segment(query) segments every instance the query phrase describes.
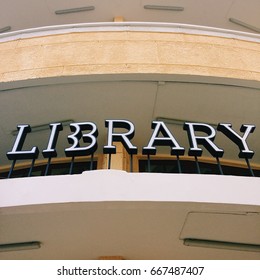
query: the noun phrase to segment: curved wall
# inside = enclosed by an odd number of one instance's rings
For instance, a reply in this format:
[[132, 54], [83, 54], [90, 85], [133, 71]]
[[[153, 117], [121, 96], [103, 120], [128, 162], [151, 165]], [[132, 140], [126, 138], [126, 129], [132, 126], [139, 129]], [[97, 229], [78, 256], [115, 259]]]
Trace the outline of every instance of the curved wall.
[[227, 176], [212, 175], [176, 174], [128, 173], [124, 171], [116, 170], [99, 170], [97, 171], [89, 171], [79, 175], [50, 176], [44, 177], [26, 178], [3, 180], [0, 186], [0, 206], [3, 210], [8, 207], [32, 205], [36, 205], [77, 202], [142, 201], [175, 202], [190, 202], [220, 204], [240, 205], [240, 209], [250, 207], [259, 212], [260, 198], [259, 178]]
[[[0, 237], [0, 244], [7, 244], [27, 240], [40, 240], [42, 249], [22, 254], [17, 253], [1, 255], [0, 258], [33, 259], [65, 258], [70, 259], [92, 259], [106, 255], [114, 256], [121, 255], [130, 259], [186, 259], [190, 258], [213, 259], [259, 259], [259, 253], [222, 250], [210, 251], [184, 246], [180, 236], [189, 214], [194, 212], [220, 214], [226, 217], [241, 216], [250, 219], [256, 238], [244, 241], [231, 225], [220, 231], [233, 235], [231, 241], [253, 244], [259, 244], [259, 228], [255, 226], [259, 216], [260, 197], [259, 178], [207, 175], [128, 173], [114, 170], [99, 170], [71, 176], [54, 176], [1, 180], [0, 194], [1, 227], [5, 231]], [[260, 71], [260, 37], [246, 38], [242, 36], [215, 33], [210, 35], [203, 32], [161, 31], [153, 27], [140, 30], [121, 29], [116, 25], [108, 30], [101, 30], [66, 31], [62, 28], [54, 32], [49, 30], [31, 35], [29, 30], [22, 35], [0, 36], [0, 84], [2, 91], [2, 121], [5, 125], [0, 129], [2, 143], [6, 137], [6, 148], [13, 136], [10, 132], [13, 127], [12, 122], [32, 120], [37, 124], [47, 123], [51, 119], [81, 119], [88, 112], [87, 118], [99, 118], [98, 122], [104, 124], [103, 113], [97, 114], [97, 107], [99, 111], [109, 104], [105, 102], [97, 103], [101, 98], [116, 91], [114, 85], [105, 84], [96, 90], [87, 91], [90, 85], [85, 80], [93, 81], [99, 77], [111, 74], [110, 79], [117, 82], [123, 80], [121, 74], [132, 74], [136, 77], [140, 74], [148, 74], [148, 80], [157, 75], [182, 76], [188, 80], [199, 77], [207, 84], [207, 77], [215, 78], [228, 85], [220, 94], [226, 97], [230, 93], [229, 100], [223, 99], [218, 111], [214, 103], [203, 113], [199, 111], [200, 116], [207, 120], [209, 113], [234, 110], [232, 120], [249, 112], [252, 118], [258, 115]], [[140, 128], [146, 125], [155, 114], [172, 117], [172, 106], [164, 106], [173, 103], [169, 93], [180, 88], [156, 83], [140, 86], [143, 98], [137, 99], [139, 92], [129, 83], [119, 86], [122, 91], [127, 89], [113, 108], [126, 104], [130, 105], [127, 112], [123, 107], [116, 113], [122, 115], [127, 114], [141, 120]], [[49, 78], [67, 80], [82, 75], [85, 83], [76, 88], [73, 82], [65, 93], [63, 84], [51, 87]], [[252, 91], [238, 88], [232, 93], [229, 80], [257, 85]], [[251, 99], [247, 103], [249, 110], [239, 111], [250, 91]], [[212, 103], [212, 93], [207, 86], [203, 91], [207, 100]], [[94, 95], [97, 106], [82, 101], [80, 97], [84, 96], [85, 100]], [[187, 98], [200, 90], [190, 84]], [[188, 87], [184, 87], [177, 97], [183, 100]], [[43, 138], [41, 134], [34, 134], [33, 143]], [[215, 100], [220, 99], [219, 90], [213, 91]], [[135, 112], [137, 102], [142, 109], [140, 115]], [[25, 85], [36, 84], [37, 88], [28, 89]], [[149, 93], [150, 97], [149, 105], [143, 106]], [[242, 96], [240, 103], [233, 107], [234, 101]], [[72, 110], [66, 106], [76, 99]], [[197, 114], [198, 107], [192, 102], [196, 110], [191, 112]], [[60, 111], [55, 112], [61, 99]], [[3, 91], [10, 86], [14, 91]], [[148, 125], [147, 130], [139, 129], [147, 136]], [[46, 86], [39, 90], [41, 82]], [[160, 101], [156, 110], [156, 101]], [[33, 94], [38, 89], [38, 95]]]
[[177, 33], [173, 32], [143, 31], [112, 31], [113, 27], [110, 31], [75, 32], [60, 34], [46, 34], [28, 38], [20, 38], [0, 43], [0, 59], [1, 63], [0, 76], [0, 82], [9, 82], [40, 78], [100, 74], [113, 74], [120, 73], [129, 74], [136, 73], [175, 74], [232, 78], [236, 79], [260, 81], [260, 44], [256, 41], [247, 41], [237, 38], [225, 38], [217, 35]]

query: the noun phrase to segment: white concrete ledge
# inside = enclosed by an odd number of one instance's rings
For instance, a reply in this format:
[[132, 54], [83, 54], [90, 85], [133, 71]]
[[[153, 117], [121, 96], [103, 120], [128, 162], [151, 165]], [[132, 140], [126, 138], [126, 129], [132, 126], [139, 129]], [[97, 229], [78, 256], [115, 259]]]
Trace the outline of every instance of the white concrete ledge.
[[134, 173], [127, 173], [123, 171], [110, 170], [87, 171], [80, 175], [72, 175], [8, 179], [0, 181], [0, 207], [8, 207], [30, 205], [76, 202], [142, 201], [163, 202], [190, 202], [235, 204], [260, 206], [260, 178], [231, 176], [209, 175], [179, 174]]
[[231, 38], [255, 42], [260, 42], [260, 34], [251, 33], [225, 29], [203, 26], [175, 23], [167, 23], [145, 22], [102, 22], [100, 23], [87, 23], [75, 24], [59, 25], [35, 28], [22, 30], [0, 34], [0, 42], [10, 41], [24, 38], [28, 38], [40, 36], [44, 36], [56, 34], [63, 34], [75, 32], [83, 32], [126, 31], [154, 32], [167, 32], [189, 34], [194, 34], [212, 36], [216, 36], [226, 38]]

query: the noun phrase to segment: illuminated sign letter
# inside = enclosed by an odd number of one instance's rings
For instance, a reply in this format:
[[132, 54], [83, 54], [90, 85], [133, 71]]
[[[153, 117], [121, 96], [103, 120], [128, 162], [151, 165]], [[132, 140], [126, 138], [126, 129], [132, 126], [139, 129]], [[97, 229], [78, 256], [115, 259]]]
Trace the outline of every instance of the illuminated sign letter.
[[[65, 148], [65, 153], [67, 157], [72, 156], [70, 157], [79, 156], [84, 156], [92, 154], [96, 151], [97, 147], [97, 140], [98, 132], [97, 128], [95, 124], [91, 122], [84, 122], [80, 123], [74, 123], [70, 124], [70, 128], [73, 133], [74, 131], [74, 134], [68, 136], [68, 142], [73, 145], [69, 148]], [[88, 146], [84, 147], [80, 147], [79, 141], [82, 136], [82, 138], [84, 143], [90, 143]], [[87, 133], [82, 135], [82, 130], [89, 130], [91, 131]]]
[[221, 131], [224, 134], [230, 139], [239, 147], [240, 151], [239, 155], [237, 155], [241, 158], [252, 158], [254, 154], [254, 151], [250, 150], [246, 142], [247, 137], [248, 139], [249, 134], [254, 132], [255, 128], [255, 125], [245, 125], [243, 124], [240, 129], [241, 132], [244, 132], [244, 135], [242, 137], [233, 130], [231, 124], [226, 124], [220, 123], [217, 128], [217, 130]]
[[31, 150], [27, 151], [22, 151], [22, 149], [26, 136], [27, 133], [31, 132], [31, 128], [30, 125], [25, 124], [27, 125], [19, 125], [17, 126], [18, 132], [15, 142], [11, 151], [6, 153], [9, 160], [26, 159], [35, 159], [38, 157], [39, 151], [37, 147], [33, 147]]
[[59, 131], [62, 131], [63, 129], [62, 124], [60, 123], [54, 123], [49, 125], [51, 129], [51, 133], [48, 144], [47, 149], [43, 150], [42, 153], [45, 158], [50, 157], [56, 157], [57, 155], [57, 153], [55, 149], [58, 137]]
[[[178, 144], [178, 143], [166, 126], [163, 121], [153, 121], [151, 126], [154, 130], [152, 135], [147, 146], [143, 148], [142, 153], [145, 154], [156, 155], [156, 147], [154, 147], [154, 145], [161, 146], [170, 146], [171, 148], [171, 155], [183, 155], [185, 151], [185, 149]], [[160, 133], [164, 136], [162, 137], [158, 137], [159, 133]]]
[[[137, 154], [137, 147], [132, 145], [133, 144], [129, 141], [134, 137], [135, 131], [134, 125], [130, 121], [124, 120], [106, 120], [105, 123], [105, 127], [109, 128], [108, 129], [108, 139], [107, 144], [103, 149], [104, 154], [115, 154], [116, 152], [116, 148], [113, 144], [113, 141], [122, 143], [129, 154]], [[126, 132], [122, 133], [118, 133], [114, 132], [114, 128], [123, 128], [129, 130]]]
[[[186, 130], [187, 131], [190, 145], [189, 154], [191, 156], [201, 156], [202, 152], [202, 149], [198, 147], [198, 143], [204, 146], [210, 153], [213, 157], [222, 157], [224, 153], [224, 151], [216, 146], [213, 141], [214, 141], [216, 134], [216, 133], [215, 129], [211, 126], [207, 124], [201, 123], [191, 123], [185, 122], [184, 125], [184, 130]], [[199, 131], [207, 134], [207, 136], [196, 136], [195, 133]]]

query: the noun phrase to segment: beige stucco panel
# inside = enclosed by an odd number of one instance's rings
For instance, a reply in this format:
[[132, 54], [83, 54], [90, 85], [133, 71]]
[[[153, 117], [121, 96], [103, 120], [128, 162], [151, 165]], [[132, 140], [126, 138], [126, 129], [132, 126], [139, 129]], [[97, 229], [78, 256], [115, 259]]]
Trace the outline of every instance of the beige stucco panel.
[[255, 80], [259, 81], [260, 65], [260, 44], [253, 42], [246, 42], [241, 40], [202, 35], [181, 34], [177, 33], [141, 32], [119, 31], [121, 32], [90, 32], [72, 33], [20, 39], [8, 42], [0, 43], [0, 78], [2, 82], [16, 81], [30, 79], [59, 76], [74, 75], [108, 74], [113, 73], [153, 73], [194, 75]]

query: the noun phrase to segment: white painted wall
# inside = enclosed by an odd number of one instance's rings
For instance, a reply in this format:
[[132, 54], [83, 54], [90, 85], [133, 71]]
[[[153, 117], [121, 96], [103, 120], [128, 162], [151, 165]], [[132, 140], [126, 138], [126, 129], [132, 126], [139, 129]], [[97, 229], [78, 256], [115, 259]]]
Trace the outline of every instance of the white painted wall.
[[6, 207], [43, 204], [74, 202], [126, 201], [136, 201], [195, 202], [218, 203], [253, 205], [260, 206], [260, 178], [230, 176], [208, 175], [180, 174], [133, 173], [128, 173], [123, 171], [111, 170], [98, 170], [96, 171], [87, 171], [80, 175], [51, 176], [45, 177], [22, 178], [5, 180], [0, 180], [0, 207]]

